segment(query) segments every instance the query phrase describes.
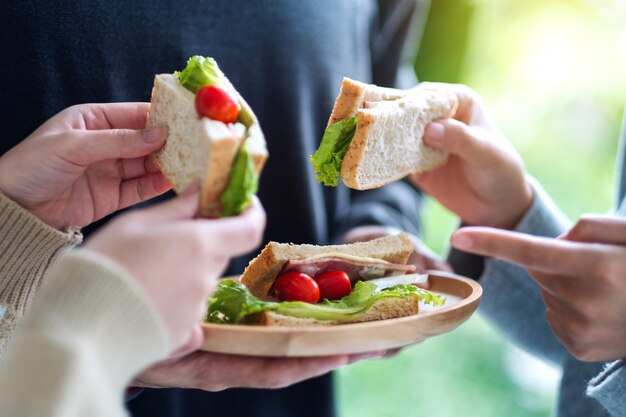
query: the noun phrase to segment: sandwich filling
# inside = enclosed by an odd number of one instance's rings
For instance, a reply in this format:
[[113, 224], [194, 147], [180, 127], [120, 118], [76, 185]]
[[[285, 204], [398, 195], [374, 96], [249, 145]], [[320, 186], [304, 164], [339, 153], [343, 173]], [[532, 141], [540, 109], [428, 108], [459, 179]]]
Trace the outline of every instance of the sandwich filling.
[[[238, 95], [219, 69], [215, 60], [209, 57], [194, 56], [189, 59], [185, 69], [174, 74], [184, 88], [196, 95], [196, 107], [199, 111], [201, 117], [208, 117], [214, 114], [218, 121], [237, 123], [241, 124], [245, 129], [242, 139], [242, 143], [233, 161], [228, 181], [221, 195], [220, 202], [223, 208], [221, 215], [226, 216], [237, 215], [247, 208], [258, 189], [258, 176], [252, 156], [247, 147], [247, 139], [254, 121], [251, 110], [246, 103], [239, 99], [235, 99]], [[199, 94], [206, 92], [210, 94], [219, 94], [203, 101], [205, 106], [199, 107]], [[202, 91], [207, 87], [214, 87], [218, 87], [222, 90], [212, 91]], [[201, 108], [208, 108], [207, 113], [200, 113]], [[233, 108], [232, 100], [236, 100]]]
[[412, 297], [416, 297], [422, 302], [437, 306], [445, 304], [445, 299], [439, 295], [413, 285], [401, 284], [383, 288], [375, 283], [367, 281], [358, 281], [350, 293], [339, 300], [330, 300], [326, 299], [319, 303], [315, 304], [298, 301], [279, 302], [263, 300], [256, 297], [240, 282], [229, 279], [221, 280], [215, 293], [208, 303], [208, 312], [206, 321], [210, 323], [227, 324], [245, 323], [247, 318], [255, 314], [267, 311], [290, 317], [338, 322], [353, 320], [377, 303], [384, 300]]
[[317, 180], [327, 186], [337, 186], [344, 157], [355, 134], [358, 121], [358, 117], [351, 117], [329, 125], [326, 129], [319, 147], [310, 160], [316, 175]]
[[291, 260], [286, 263], [281, 273], [295, 271], [303, 273], [313, 277], [317, 276], [325, 272], [337, 270], [344, 271], [349, 277], [351, 282], [404, 274], [414, 272], [417, 268], [413, 265], [406, 265], [394, 264], [381, 260], [371, 259], [361, 260], [347, 259], [333, 254], [327, 256], [298, 260]]

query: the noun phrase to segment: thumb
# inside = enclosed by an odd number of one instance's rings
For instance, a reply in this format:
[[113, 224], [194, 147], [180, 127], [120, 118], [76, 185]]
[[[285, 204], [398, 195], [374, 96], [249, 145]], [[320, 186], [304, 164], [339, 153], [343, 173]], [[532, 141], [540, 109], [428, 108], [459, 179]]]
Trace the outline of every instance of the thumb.
[[424, 143], [429, 146], [457, 155], [464, 159], [471, 161], [479, 162], [483, 160], [486, 152], [489, 152], [492, 148], [485, 137], [486, 131], [479, 128], [469, 126], [455, 119], [442, 119], [428, 124], [424, 137]]
[[74, 157], [72, 162], [82, 165], [88, 165], [97, 162], [109, 159], [128, 159], [142, 157], [146, 156], [161, 149], [165, 141], [167, 134], [166, 129], [162, 128], [155, 128], [142, 130], [122, 129], [92, 130], [83, 130], [75, 131], [74, 139], [69, 145], [79, 152], [71, 152]]
[[185, 191], [178, 196], [166, 201], [144, 209], [137, 210], [136, 217], [147, 224], [169, 222], [168, 221], [192, 219], [197, 212], [200, 198], [197, 185], [193, 185], [188, 187]]

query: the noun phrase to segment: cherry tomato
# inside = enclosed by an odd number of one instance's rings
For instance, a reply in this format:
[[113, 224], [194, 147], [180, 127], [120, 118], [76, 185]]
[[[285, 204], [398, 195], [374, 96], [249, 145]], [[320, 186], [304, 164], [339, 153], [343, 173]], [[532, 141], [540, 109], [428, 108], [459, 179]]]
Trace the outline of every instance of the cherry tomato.
[[276, 281], [274, 289], [276, 297], [282, 301], [301, 301], [314, 304], [319, 301], [320, 294], [320, 290], [316, 281], [309, 276], [303, 273], [294, 271], [290, 271], [281, 275]]
[[231, 123], [236, 120], [239, 112], [239, 106], [237, 102], [228, 91], [221, 87], [216, 85], [207, 85], [198, 90], [195, 97], [195, 106], [198, 113], [201, 117], [207, 117], [214, 120], [221, 121], [225, 123]]
[[339, 270], [333, 270], [322, 273], [315, 277], [315, 280], [319, 286], [321, 299], [337, 300], [349, 294], [352, 291], [350, 279], [346, 272]]

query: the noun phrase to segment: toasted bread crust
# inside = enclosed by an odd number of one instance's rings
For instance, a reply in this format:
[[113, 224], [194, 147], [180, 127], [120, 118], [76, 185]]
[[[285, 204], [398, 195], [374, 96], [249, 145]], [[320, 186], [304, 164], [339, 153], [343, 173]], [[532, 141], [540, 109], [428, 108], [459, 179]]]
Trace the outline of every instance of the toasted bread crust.
[[218, 217], [222, 211], [222, 205], [220, 201], [220, 197], [226, 186], [229, 178], [232, 164], [239, 148], [240, 139], [232, 138], [235, 140], [223, 140], [213, 144], [207, 165], [205, 177], [201, 191], [199, 213], [201, 217]]
[[335, 102], [328, 124], [329, 125], [333, 124], [341, 120], [355, 116], [359, 107], [361, 106], [365, 93], [365, 88], [366, 84], [344, 77], [340, 90], [340, 92]]
[[338, 252], [350, 255], [375, 258], [398, 264], [406, 264], [414, 248], [406, 232], [399, 235], [384, 237], [365, 242], [359, 242], [351, 244], [322, 246], [285, 244], [274, 242], [269, 242], [259, 255], [251, 261], [241, 277], [241, 281], [256, 297], [267, 299], [277, 276], [289, 260], [299, 260], [318, 255], [334, 252]]
[[364, 101], [392, 101], [402, 97], [408, 93], [404, 90], [382, 87], [353, 80], [344, 76], [339, 94], [334, 104], [328, 124], [328, 126], [344, 119], [356, 116]]
[[366, 148], [367, 141], [370, 136], [370, 130], [373, 119], [371, 115], [365, 112], [358, 112], [358, 121], [355, 133], [342, 162], [340, 174], [343, 182], [348, 188], [360, 190], [360, 185], [357, 181], [357, 171]]

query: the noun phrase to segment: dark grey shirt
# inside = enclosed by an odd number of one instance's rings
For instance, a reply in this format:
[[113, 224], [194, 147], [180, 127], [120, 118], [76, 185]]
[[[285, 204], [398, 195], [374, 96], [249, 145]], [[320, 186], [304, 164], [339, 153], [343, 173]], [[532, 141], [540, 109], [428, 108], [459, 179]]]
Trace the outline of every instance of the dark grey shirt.
[[[0, 32], [0, 78], [6, 81], [0, 92], [2, 137], [0, 153], [4, 153], [56, 113], [70, 105], [87, 102], [149, 101], [154, 73], [182, 70], [188, 57], [197, 54], [215, 57], [223, 70], [256, 111], [266, 136], [270, 155], [261, 180], [260, 197], [268, 213], [266, 240], [323, 244], [338, 240], [348, 228], [365, 224], [387, 224], [418, 234], [419, 194], [402, 182], [370, 192], [354, 193], [343, 187], [325, 188], [316, 182], [308, 160], [318, 145], [343, 76], [387, 86], [413, 83], [411, 65], [424, 15], [424, 0], [324, 0], [308, 1], [286, 0], [158, 0], [129, 2], [117, 0], [26, 0], [2, 5]], [[188, 390], [148, 390], [128, 404], [136, 416], [316, 416], [334, 416], [332, 379], [328, 375], [284, 390], [231, 390], [214, 394]], [[241, 272], [250, 257], [234, 260], [229, 273]]]

